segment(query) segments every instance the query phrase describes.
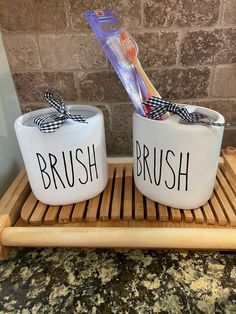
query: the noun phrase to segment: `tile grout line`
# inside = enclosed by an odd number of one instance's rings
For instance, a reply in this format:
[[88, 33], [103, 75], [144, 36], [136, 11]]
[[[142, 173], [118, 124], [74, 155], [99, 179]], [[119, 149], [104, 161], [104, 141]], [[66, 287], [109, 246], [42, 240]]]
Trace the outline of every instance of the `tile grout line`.
[[214, 96], [213, 93], [214, 80], [215, 78], [216, 65], [212, 66], [210, 73], [209, 82], [208, 93], [208, 97], [210, 97]]
[[219, 13], [219, 15], [218, 22], [220, 26], [226, 26], [223, 24], [223, 20], [225, 9], [225, 0], [220, 0]]
[[145, 21], [144, 6], [144, 0], [141, 0], [140, 5], [141, 3], [141, 11], [140, 9], [141, 17], [141, 29], [143, 30], [145, 27]]
[[178, 37], [177, 51], [176, 66], [182, 67], [181, 58], [182, 44], [183, 40], [186, 35], [187, 32], [185, 31], [179, 30]]
[[[211, 26], [196, 26], [182, 27], [178, 26], [170, 27], [164, 27], [144, 28], [146, 27], [132, 29], [131, 27], [128, 31], [134, 34], [136, 33], [139, 34], [147, 33], [166, 32], [174, 32], [183, 31], [196, 32], [201, 30], [206, 31], [223, 30], [232, 29], [236, 29], [236, 25], [227, 25], [215, 24]], [[93, 31], [87, 29], [79, 30], [71, 29], [67, 28], [69, 29], [54, 31], [43, 31], [45, 32], [39, 31], [12, 31], [2, 30], [2, 33], [8, 36], [19, 35], [32, 35], [37, 34], [40, 36], [48, 36], [53, 35], [57, 36], [64, 35], [89, 35], [93, 34]]]
[[[86, 69], [72, 68], [68, 69], [62, 68], [55, 68], [55, 69], [43, 67], [39, 70], [40, 69], [27, 69], [27, 70], [12, 68], [12, 72], [15, 73], [40, 73], [44, 72], [53, 73], [59, 72], [66, 73], [73, 73], [71, 72], [79, 73], [84, 72], [82, 73], [87, 74], [108, 73], [115, 73], [112, 67], [110, 70], [107, 66], [105, 66], [98, 69]], [[231, 63], [205, 64], [204, 64], [182, 65], [181, 63], [172, 65], [164, 65], [152, 67], [145, 67], [144, 70], [149, 71], [153, 70], [154, 71], [162, 71], [175, 69], [176, 70], [184, 70], [199, 69], [210, 68], [214, 66], [230, 66], [236, 63], [232, 62]]]

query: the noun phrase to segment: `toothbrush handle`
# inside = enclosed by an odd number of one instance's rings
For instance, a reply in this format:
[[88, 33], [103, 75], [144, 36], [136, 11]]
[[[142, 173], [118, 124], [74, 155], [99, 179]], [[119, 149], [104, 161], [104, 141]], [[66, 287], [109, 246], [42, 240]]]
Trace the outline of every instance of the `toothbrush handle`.
[[136, 69], [143, 80], [148, 90], [152, 97], [153, 96], [157, 96], [157, 97], [161, 98], [160, 94], [157, 91], [149, 79], [142, 67], [137, 57], [133, 60], [133, 63]]
[[[156, 96], [160, 98], [161, 98], [160, 94], [158, 92], [152, 84], [142, 67], [137, 57], [133, 60], [133, 65], [134, 65], [137, 71], [143, 80], [147, 88], [147, 89], [151, 96]], [[171, 114], [167, 113], [157, 120], [164, 120], [170, 117], [170, 115]]]

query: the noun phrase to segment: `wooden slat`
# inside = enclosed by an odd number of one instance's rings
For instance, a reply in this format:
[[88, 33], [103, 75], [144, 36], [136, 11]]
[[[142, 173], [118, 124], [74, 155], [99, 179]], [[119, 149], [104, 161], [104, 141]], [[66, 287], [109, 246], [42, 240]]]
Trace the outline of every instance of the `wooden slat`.
[[220, 185], [219, 184], [218, 180], [216, 180], [215, 189], [216, 195], [217, 195], [222, 208], [224, 208], [225, 215], [228, 217], [230, 225], [235, 226], [236, 226], [236, 216], [233, 209], [225, 195]]
[[[27, 176], [24, 169], [22, 170], [15, 179], [1, 199], [0, 202], [0, 236], [2, 231], [6, 227], [14, 225], [20, 215], [20, 210], [28, 196], [30, 192], [30, 189]], [[0, 243], [0, 259], [3, 259], [7, 257], [9, 249], [5, 247]]]
[[5, 195], [4, 195], [0, 201], [0, 220], [2, 215], [7, 215], [11, 221], [11, 225], [13, 225], [20, 215], [20, 211], [22, 207], [30, 192], [30, 187], [28, 182], [28, 178], [25, 172], [26, 171], [21, 171], [19, 175], [9, 188]]
[[68, 204], [70, 205], [66, 205], [62, 206], [60, 211], [58, 219], [59, 223], [66, 223], [70, 222], [71, 215], [73, 208], [73, 204]]
[[40, 225], [42, 222], [45, 214], [47, 210], [47, 205], [44, 204], [40, 202], [39, 201], [35, 209], [30, 218], [29, 222], [34, 225]]
[[9, 217], [6, 215], [0, 215], [0, 260], [5, 259], [7, 256], [9, 252], [9, 250], [8, 248], [3, 246], [2, 243], [1, 235], [3, 230], [7, 227], [11, 226], [11, 223]]
[[25, 202], [21, 210], [21, 218], [22, 218], [24, 222], [28, 222], [35, 208], [38, 201], [32, 192], [31, 192]]
[[137, 249], [141, 247], [150, 249], [154, 248], [163, 249], [206, 249], [210, 250], [214, 249], [221, 250], [223, 249], [230, 250], [236, 249], [236, 229], [230, 228], [203, 228], [199, 229], [195, 228], [153, 228], [151, 231], [150, 228], [132, 228], [128, 227], [118, 228], [91, 228], [59, 227], [55, 228], [49, 227], [44, 227], [43, 234], [41, 228], [27, 227], [8, 227], [3, 230], [1, 236], [3, 245], [8, 246], [49, 247], [71, 247], [112, 248], [133, 248]]
[[26, 174], [25, 170], [21, 170], [13, 182], [9, 187], [5, 193], [0, 200], [0, 215], [4, 212], [6, 211], [6, 206], [7, 204], [17, 192], [21, 186], [22, 184], [22, 180], [24, 180], [26, 176]]
[[222, 226], [226, 225], [227, 223], [227, 219], [225, 215], [223, 210], [222, 209], [220, 204], [219, 203], [217, 198], [216, 197], [215, 193], [214, 191], [209, 201], [210, 205], [213, 210], [218, 221], [218, 224]]
[[108, 172], [108, 182], [106, 187], [103, 193], [102, 197], [100, 213], [99, 218], [104, 221], [104, 220], [108, 220], [109, 216], [109, 211], [111, 204], [112, 185], [113, 183], [114, 169], [115, 169], [113, 165], [109, 165]]
[[231, 169], [232, 172], [235, 176], [236, 174], [236, 152], [235, 147], [229, 155], [227, 152], [227, 150], [223, 151], [223, 153], [222, 154], [225, 160], [225, 162], [228, 168]]
[[126, 165], [125, 170], [125, 174], [124, 199], [123, 218], [124, 219], [128, 220], [132, 219], [132, 208], [133, 204], [132, 195], [132, 180], [133, 182], [132, 174], [133, 168], [132, 170], [132, 165]]
[[169, 221], [169, 216], [167, 206], [160, 204], [158, 204], [158, 209], [159, 217], [160, 221], [165, 222], [165, 221]]
[[93, 221], [97, 220], [98, 209], [99, 207], [100, 195], [97, 196], [89, 200], [88, 204], [86, 218], [84, 218], [88, 221]]
[[217, 174], [217, 176], [220, 182], [220, 184], [224, 192], [224, 193], [227, 197], [233, 209], [234, 213], [236, 212], [236, 198], [235, 191], [233, 191], [231, 187], [228, 183], [220, 169], [218, 169]]
[[194, 218], [193, 214], [192, 214], [191, 210], [187, 209], [184, 209], [183, 212], [183, 217], [185, 222], [189, 223], [193, 222]]
[[204, 204], [202, 208], [203, 208], [203, 211], [205, 215], [205, 220], [207, 224], [212, 224], [212, 225], [216, 223], [216, 220], [211, 208], [209, 204], [210, 203], [205, 203], [207, 204]]
[[116, 170], [115, 180], [113, 196], [111, 212], [111, 218], [112, 220], [116, 220], [120, 219], [121, 209], [121, 204], [122, 186], [123, 174], [124, 166], [122, 165], [117, 165]]
[[[84, 218], [82, 221], [76, 222], [70, 222], [66, 224], [60, 224], [58, 222], [50, 227], [58, 227], [62, 226], [69, 227], [94, 227], [98, 228], [105, 227], [125, 227], [127, 226], [132, 227], [157, 228], [172, 228], [174, 227], [182, 229], [183, 228], [192, 228], [203, 229], [207, 228], [212, 229], [217, 228], [217, 229], [221, 228], [223, 229], [232, 228], [232, 229], [236, 228], [229, 225], [230, 224], [223, 225], [219, 225], [218, 222], [215, 224], [205, 224], [207, 223], [200, 224], [195, 222], [195, 221], [191, 223], [187, 223], [183, 221], [179, 222], [175, 222], [171, 221], [162, 222], [159, 220], [155, 220], [153, 221], [145, 219], [141, 220], [115, 220], [101, 221], [97, 219], [96, 221], [86, 221]], [[14, 226], [23, 226], [27, 228], [34, 225], [24, 223], [20, 217]], [[43, 228], [48, 225], [43, 223], [39, 227]]]
[[147, 198], [146, 199], [146, 203], [147, 215], [147, 219], [150, 220], [155, 220], [157, 219], [156, 214], [156, 209], [155, 202]]
[[236, 195], [236, 176], [234, 176], [232, 172], [228, 170], [228, 169], [225, 165], [221, 165], [220, 168], [222, 172], [227, 179], [227, 180], [229, 183], [229, 184]]
[[176, 222], [182, 221], [181, 220], [181, 213], [180, 209], [175, 208], [171, 208], [170, 211], [171, 217], [171, 221]]
[[47, 224], [55, 224], [57, 221], [58, 214], [60, 210], [60, 206], [49, 206], [47, 210], [47, 212], [44, 218], [44, 223]]
[[135, 211], [135, 218], [136, 220], [140, 220], [144, 219], [144, 207], [143, 196], [135, 186], [135, 203], [134, 207]]
[[204, 218], [203, 214], [201, 210], [201, 208], [195, 208], [197, 209], [193, 209], [193, 213], [195, 218], [195, 222], [200, 224], [203, 223], [204, 223]]
[[76, 204], [75, 203], [74, 209], [72, 215], [72, 219], [71, 217], [72, 222], [79, 222], [83, 220], [83, 218], [85, 211], [87, 202], [85, 200], [84, 202], [80, 202]]

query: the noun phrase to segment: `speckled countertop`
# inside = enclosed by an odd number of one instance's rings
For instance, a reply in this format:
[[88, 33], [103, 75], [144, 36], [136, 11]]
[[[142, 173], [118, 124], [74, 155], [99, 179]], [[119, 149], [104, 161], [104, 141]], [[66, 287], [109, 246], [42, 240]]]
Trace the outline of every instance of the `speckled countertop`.
[[64, 249], [19, 249], [11, 252], [10, 256], [7, 260], [0, 262], [0, 313], [135, 313], [236, 313], [236, 254], [229, 252], [220, 253], [208, 252], [183, 252], [152, 250], [98, 250]]

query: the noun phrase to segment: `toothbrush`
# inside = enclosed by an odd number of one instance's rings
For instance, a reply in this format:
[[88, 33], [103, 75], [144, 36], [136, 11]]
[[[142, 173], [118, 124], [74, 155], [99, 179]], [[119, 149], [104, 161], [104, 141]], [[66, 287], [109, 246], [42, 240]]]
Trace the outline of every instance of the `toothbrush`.
[[[106, 42], [113, 52], [115, 54], [117, 61], [121, 67], [125, 68], [125, 69], [121, 74], [125, 83], [125, 86], [128, 88], [135, 100], [135, 105], [136, 109], [141, 115], [146, 116], [146, 114], [145, 110], [142, 105], [143, 99], [141, 90], [137, 75], [138, 75], [136, 70], [133, 64], [129, 62], [126, 57], [122, 48], [119, 38], [119, 36], [113, 35], [112, 35], [108, 37]], [[133, 78], [135, 86], [131, 83], [131, 78]]]
[[[125, 56], [134, 66], [136, 70], [139, 74], [146, 86], [149, 93], [146, 98], [150, 98], [152, 96], [156, 96], [160, 98], [162, 98], [149, 79], [142, 67], [137, 56], [138, 56], [138, 47], [136, 43], [132, 38], [131, 40], [131, 36], [128, 36], [127, 32], [123, 31], [121, 31], [119, 35], [121, 44], [123, 48]], [[158, 120], [162, 120], [166, 119], [171, 116], [168, 112], [161, 117], [158, 118]], [[146, 116], [150, 110], [150, 108], [146, 108], [144, 105], [145, 111]]]
[[147, 99], [150, 93], [148, 91], [146, 85], [134, 66], [127, 58], [125, 55], [120, 41], [119, 34], [121, 30], [116, 26], [119, 22], [113, 14], [111, 10], [106, 9], [99, 12], [89, 11], [83, 12], [89, 24], [93, 30], [95, 34], [105, 53], [117, 74], [129, 96], [135, 108], [140, 115], [146, 116], [147, 109], [142, 105], [143, 101]]
[[127, 59], [124, 53], [124, 50], [123, 50], [118, 36], [114, 35], [112, 35], [108, 37], [106, 43], [111, 49], [115, 55], [119, 64], [123, 67], [129, 68], [130, 67], [130, 63]]
[[135, 42], [129, 37], [125, 31], [121, 31], [123, 32], [120, 32], [120, 40], [125, 54], [127, 58], [135, 67], [139, 74], [142, 78], [151, 96], [156, 96], [160, 98], [162, 97], [160, 95], [152, 84], [142, 67], [139, 61], [137, 56], [138, 54], [138, 48]]

